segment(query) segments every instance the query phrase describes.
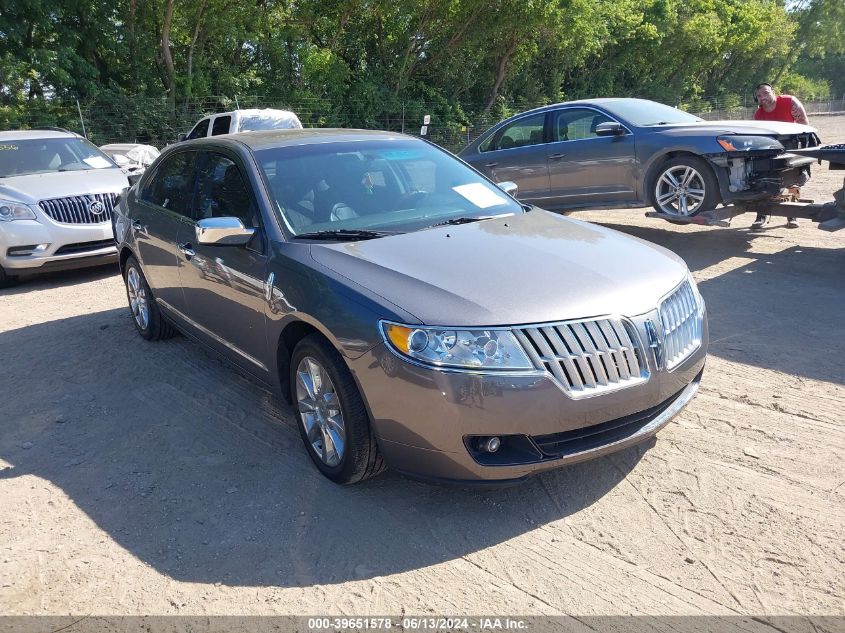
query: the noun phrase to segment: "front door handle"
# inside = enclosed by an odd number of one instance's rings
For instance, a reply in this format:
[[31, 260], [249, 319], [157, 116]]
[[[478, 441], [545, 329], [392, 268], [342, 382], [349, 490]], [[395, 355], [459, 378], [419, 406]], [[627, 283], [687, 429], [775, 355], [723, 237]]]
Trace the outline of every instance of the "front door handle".
[[485, 167], [492, 168], [497, 166], [498, 164], [498, 162], [491, 162], [485, 164]]
[[549, 159], [554, 159], [552, 160], [559, 159], [565, 157], [566, 153], [556, 153], [548, 156]]
[[191, 243], [178, 243], [177, 246], [178, 250], [184, 254], [189, 261], [196, 254], [192, 247]]

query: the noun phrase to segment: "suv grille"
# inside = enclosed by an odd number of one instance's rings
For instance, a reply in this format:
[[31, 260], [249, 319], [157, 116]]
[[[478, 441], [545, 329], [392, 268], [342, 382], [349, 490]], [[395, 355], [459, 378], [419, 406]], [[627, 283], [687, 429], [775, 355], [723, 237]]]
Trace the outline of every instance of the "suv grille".
[[537, 367], [549, 371], [571, 397], [576, 398], [590, 396], [600, 392], [630, 387], [647, 379], [649, 374], [637, 336], [631, 323], [618, 318], [605, 318], [514, 329], [515, 334]]
[[[97, 224], [111, 221], [115, 201], [117, 196], [113, 193], [100, 193], [43, 200], [39, 202], [40, 208], [51, 218], [57, 222], [67, 224]], [[100, 214], [92, 212], [91, 207], [96, 201], [102, 204], [103, 210]]]
[[695, 293], [687, 280], [674, 292], [660, 303], [659, 312], [663, 326], [665, 363], [666, 369], [671, 370], [679, 364], [700, 347], [702, 340], [703, 315]]

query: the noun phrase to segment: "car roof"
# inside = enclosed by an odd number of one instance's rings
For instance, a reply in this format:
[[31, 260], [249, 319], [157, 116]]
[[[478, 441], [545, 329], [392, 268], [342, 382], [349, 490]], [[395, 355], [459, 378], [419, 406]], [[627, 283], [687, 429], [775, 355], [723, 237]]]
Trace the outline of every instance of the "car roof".
[[259, 131], [253, 131], [199, 138], [184, 142], [178, 145], [212, 145], [221, 141], [236, 141], [249, 147], [254, 150], [272, 147], [278, 147], [340, 142], [379, 140], [413, 140], [421, 142], [417, 138], [399, 133], [386, 131], [333, 128], [305, 128], [301, 129], [286, 129]]
[[604, 97], [600, 98], [583, 99], [546, 105], [522, 112], [515, 116], [520, 116], [532, 112], [539, 112], [563, 106], [584, 105], [604, 106], [612, 104], [639, 103], [646, 102], [655, 103], [659, 103], [652, 100], [637, 98], [630, 98], [624, 97], [620, 98], [612, 97]]
[[80, 137], [80, 135], [69, 131], [53, 130], [48, 130], [22, 130], [0, 131], [0, 141], [24, 140], [31, 139], [66, 138], [71, 137]]

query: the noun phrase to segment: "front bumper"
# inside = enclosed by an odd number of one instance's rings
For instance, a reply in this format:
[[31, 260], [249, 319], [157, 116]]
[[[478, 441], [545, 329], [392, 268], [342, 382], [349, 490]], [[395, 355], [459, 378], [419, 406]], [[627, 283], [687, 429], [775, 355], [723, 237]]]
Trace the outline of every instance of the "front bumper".
[[[467, 482], [508, 482], [626, 448], [653, 436], [692, 399], [697, 391], [705, 361], [707, 345], [706, 319], [701, 347], [671, 372], [657, 369], [653, 358], [649, 358], [650, 379], [635, 386], [586, 398], [574, 399], [568, 396], [549, 375], [478, 375], [437, 371], [405, 363], [381, 344], [350, 364], [361, 387], [384, 458], [392, 469], [422, 478]], [[474, 448], [475, 438], [502, 437], [502, 449], [487, 456]]]
[[[0, 266], [7, 270], [22, 273], [97, 265], [115, 261], [117, 253], [114, 243], [111, 222], [106, 222], [93, 225], [69, 225], [55, 223], [48, 220], [19, 220], [0, 223]], [[32, 249], [41, 245], [47, 245], [43, 248]]]

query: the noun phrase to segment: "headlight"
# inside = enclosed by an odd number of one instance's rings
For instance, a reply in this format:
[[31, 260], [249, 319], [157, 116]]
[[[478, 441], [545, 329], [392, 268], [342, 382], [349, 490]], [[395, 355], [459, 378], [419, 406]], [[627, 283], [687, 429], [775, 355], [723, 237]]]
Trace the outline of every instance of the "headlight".
[[36, 216], [32, 209], [26, 205], [12, 201], [0, 200], [0, 221], [7, 221], [31, 219], [36, 219]]
[[535, 369], [527, 355], [512, 333], [507, 330], [463, 329], [451, 329], [408, 326], [383, 321], [381, 325], [385, 341], [393, 350], [405, 357], [437, 367], [481, 370], [485, 369], [502, 370], [531, 370]]
[[728, 136], [717, 137], [717, 141], [724, 150], [730, 152], [757, 151], [775, 151], [780, 152], [784, 151], [783, 145], [776, 140], [763, 136], [752, 136], [728, 135]]

